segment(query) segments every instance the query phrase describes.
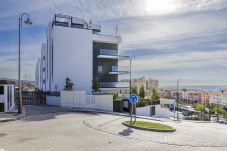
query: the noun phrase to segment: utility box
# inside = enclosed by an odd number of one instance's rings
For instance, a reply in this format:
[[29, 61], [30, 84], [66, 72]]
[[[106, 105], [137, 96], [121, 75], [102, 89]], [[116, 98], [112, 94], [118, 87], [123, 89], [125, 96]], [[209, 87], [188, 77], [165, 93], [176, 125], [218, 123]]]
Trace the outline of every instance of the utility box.
[[11, 110], [15, 107], [15, 93], [14, 95], [15, 87], [15, 83], [14, 81], [4, 80], [0, 80], [0, 112], [7, 112]]

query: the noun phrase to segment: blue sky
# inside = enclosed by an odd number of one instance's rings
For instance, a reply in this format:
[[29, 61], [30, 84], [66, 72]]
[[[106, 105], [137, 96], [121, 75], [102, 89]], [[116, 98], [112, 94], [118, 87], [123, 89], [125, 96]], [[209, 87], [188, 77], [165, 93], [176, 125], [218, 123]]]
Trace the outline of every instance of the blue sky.
[[29, 13], [33, 22], [33, 26], [24, 26], [22, 30], [22, 79], [34, 80], [34, 70], [37, 59], [40, 55], [41, 43], [45, 41], [45, 29], [48, 22], [52, 20], [54, 14], [59, 13], [66, 14], [92, 20], [94, 22], [102, 24], [103, 32], [114, 33], [113, 29], [115, 25], [119, 25], [119, 31], [122, 38], [122, 42], [120, 49], [122, 54], [131, 54], [136, 56], [136, 60], [133, 63], [133, 77], [144, 76], [150, 78], [158, 79], [161, 86], [170, 85], [175, 85], [178, 78], [182, 79], [182, 85], [227, 85], [227, 0], [127, 0], [16, 0], [1, 0], [0, 3], [0, 67], [0, 77], [13, 78], [17, 79], [17, 63], [18, 41], [18, 18], [21, 13], [25, 12]]

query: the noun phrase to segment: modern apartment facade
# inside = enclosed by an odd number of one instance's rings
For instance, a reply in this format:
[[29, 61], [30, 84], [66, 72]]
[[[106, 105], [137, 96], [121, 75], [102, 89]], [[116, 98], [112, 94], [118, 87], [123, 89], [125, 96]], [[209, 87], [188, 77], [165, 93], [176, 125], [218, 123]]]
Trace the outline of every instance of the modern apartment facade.
[[49, 23], [46, 32], [46, 43], [42, 44], [41, 58], [39, 67], [36, 68], [38, 76], [40, 77], [35, 79], [43, 81], [37, 85], [38, 90], [49, 91], [60, 91], [64, 89], [64, 86], [66, 77], [70, 78], [74, 84], [74, 90], [81, 91], [86, 90], [87, 93], [92, 93], [92, 84], [94, 79], [98, 79], [98, 83], [100, 90], [107, 91], [111, 91], [116, 90], [123, 87], [128, 88], [128, 83], [121, 85], [118, 81], [118, 76], [121, 74], [126, 74], [129, 72], [126, 70], [121, 70], [118, 66], [118, 62], [121, 60], [128, 59], [128, 56], [123, 56], [119, 55], [118, 50], [118, 46], [121, 42], [121, 37], [117, 35], [113, 35], [103, 34], [101, 31], [101, 25], [92, 24], [91, 20], [88, 22], [82, 19], [70, 16], [58, 14], [54, 16], [53, 21]]

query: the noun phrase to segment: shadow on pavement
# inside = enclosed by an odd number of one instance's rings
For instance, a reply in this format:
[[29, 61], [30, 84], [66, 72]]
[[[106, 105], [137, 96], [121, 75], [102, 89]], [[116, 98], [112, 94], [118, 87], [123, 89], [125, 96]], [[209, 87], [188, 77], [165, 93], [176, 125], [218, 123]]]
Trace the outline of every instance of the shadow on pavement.
[[57, 116], [69, 114], [79, 113], [81, 115], [96, 115], [96, 113], [91, 113], [93, 114], [89, 113], [81, 112], [77, 111], [79, 112], [59, 112], [55, 113], [57, 112], [39, 114], [29, 116], [23, 119], [22, 121], [41, 121], [55, 119], [57, 118]]
[[132, 133], [134, 132], [130, 129], [132, 128], [128, 128], [124, 130], [123, 131], [118, 133], [119, 135], [124, 136], [130, 136], [131, 132]]
[[95, 112], [83, 111], [71, 109], [61, 108], [62, 107], [45, 106], [40, 106], [28, 105], [30, 106], [25, 106], [25, 110], [26, 118], [23, 119], [23, 121], [41, 121], [45, 120], [56, 119], [57, 116], [62, 115], [77, 113], [78, 113], [82, 115], [95, 115], [99, 114]]

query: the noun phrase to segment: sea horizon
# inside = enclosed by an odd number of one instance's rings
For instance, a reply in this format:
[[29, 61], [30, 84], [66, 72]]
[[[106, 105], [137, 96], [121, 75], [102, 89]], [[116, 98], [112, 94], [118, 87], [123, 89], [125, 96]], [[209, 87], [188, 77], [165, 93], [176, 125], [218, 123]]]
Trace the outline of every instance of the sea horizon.
[[[217, 91], [221, 89], [227, 89], [227, 86], [179, 86], [179, 89], [183, 89], [184, 88], [193, 90], [197, 90], [212, 91]], [[176, 86], [159, 86], [159, 88], [164, 89], [176, 89]]]

